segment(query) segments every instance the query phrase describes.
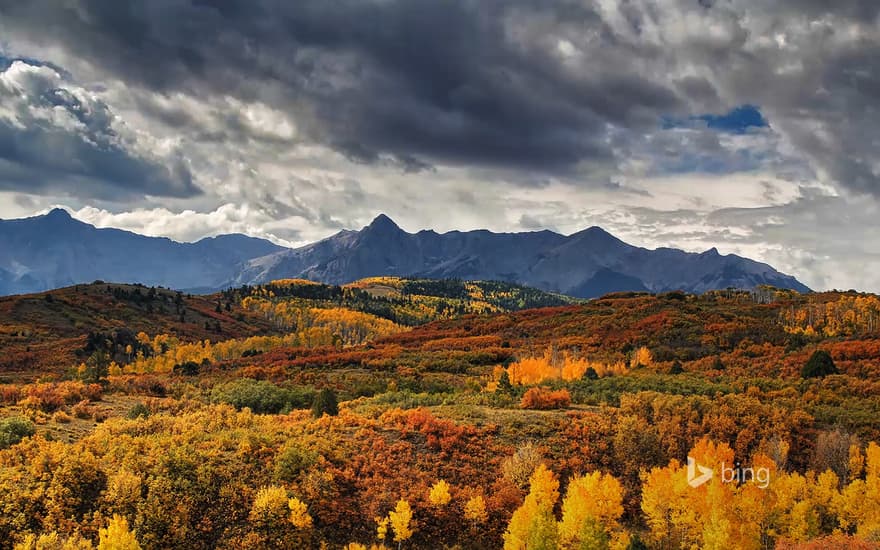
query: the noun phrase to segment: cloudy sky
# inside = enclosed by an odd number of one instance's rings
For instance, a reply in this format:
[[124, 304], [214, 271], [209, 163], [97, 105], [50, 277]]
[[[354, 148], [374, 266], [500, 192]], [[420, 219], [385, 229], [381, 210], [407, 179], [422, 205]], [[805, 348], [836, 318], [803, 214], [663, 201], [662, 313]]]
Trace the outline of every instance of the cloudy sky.
[[737, 253], [767, 262], [816, 288], [880, 289], [880, 3], [875, 0], [554, 0], [296, 0], [185, 1], [0, 0], [0, 218], [24, 217], [61, 205], [83, 221], [185, 240], [238, 231], [296, 246], [347, 228], [358, 228], [383, 211], [409, 231], [487, 228], [498, 232], [549, 228], [566, 234], [597, 224], [633, 244]]

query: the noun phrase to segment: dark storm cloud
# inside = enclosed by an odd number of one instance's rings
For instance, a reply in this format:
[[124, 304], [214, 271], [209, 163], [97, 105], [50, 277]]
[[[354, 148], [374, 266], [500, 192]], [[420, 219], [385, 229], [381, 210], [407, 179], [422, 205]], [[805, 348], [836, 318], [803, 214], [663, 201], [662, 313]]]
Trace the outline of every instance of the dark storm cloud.
[[[681, 102], [671, 87], [642, 77], [622, 63], [627, 52], [614, 53], [614, 39], [595, 10], [578, 2], [560, 2], [554, 6], [528, 1], [473, 0], [469, 2], [403, 1], [344, 1], [306, 0], [282, 3], [260, 1], [211, 3], [161, 0], [152, 2], [49, 2], [7, 3], [0, 11], [10, 24], [6, 31], [22, 37], [35, 32], [81, 59], [130, 83], [163, 93], [228, 94], [247, 100], [260, 100], [294, 112], [308, 138], [326, 144], [362, 163], [393, 157], [406, 170], [421, 170], [434, 161], [562, 170], [586, 160], [600, 165], [613, 162], [613, 154], [605, 140], [607, 125], [651, 126], [659, 113], [677, 110]], [[552, 38], [534, 30], [542, 24], [574, 38], [593, 33], [598, 51], [607, 46], [608, 56], [594, 55], [586, 72], [564, 70]], [[180, 112], [169, 122], [187, 124], [187, 117]]]
[[880, 95], [880, 3], [873, 0], [855, 0], [836, 2], [817, 0], [788, 0], [781, 2], [718, 2], [706, 15], [709, 22], [732, 16], [738, 25], [749, 30], [751, 40], [748, 47], [725, 49], [710, 67], [718, 89], [744, 102], [757, 104], [773, 129], [785, 138], [795, 153], [808, 161], [822, 180], [855, 192], [880, 195], [880, 164], [876, 156], [876, 133], [880, 123], [880, 114], [875, 107]]
[[[647, 145], [679, 140], [661, 127], [664, 117], [686, 118], [723, 114], [744, 105], [754, 105], [776, 139], [772, 151], [732, 150], [708, 134], [689, 136], [684, 153], [674, 148], [651, 151], [653, 172], [706, 171], [716, 173], [779, 167], [796, 158], [821, 180], [858, 192], [880, 194], [880, 166], [874, 154], [880, 115], [874, 107], [880, 92], [879, 3], [874, 0], [781, 0], [689, 0], [606, 2], [515, 0], [360, 0], [279, 2], [270, 0], [111, 2], [33, 0], [29, 2], [0, 1], [0, 31], [8, 42], [63, 56], [81, 71], [143, 91], [142, 113], [200, 143], [275, 142], [279, 150], [301, 142], [331, 147], [355, 163], [392, 165], [415, 173], [439, 164], [525, 169], [525, 173], [578, 175], [582, 181], [605, 181]], [[151, 104], [149, 93], [161, 98], [185, 97], [207, 102], [229, 97], [270, 106], [295, 120], [296, 135], [259, 134], [231, 105], [220, 122], [203, 128], [202, 114], [182, 106]]]
[[84, 136], [32, 123], [25, 131], [0, 119], [0, 189], [15, 190], [38, 194], [48, 191], [72, 191], [79, 196], [107, 199], [117, 199], [145, 194], [156, 196], [191, 196], [198, 193], [184, 164], [164, 165], [138, 158], [119, 146], [101, 147]]
[[100, 198], [118, 198], [141, 194], [161, 196], [191, 196], [199, 192], [186, 166], [180, 161], [165, 159], [161, 162], [146, 157], [132, 150], [133, 145], [128, 136], [121, 135], [113, 125], [114, 115], [106, 104], [73, 87], [67, 87], [62, 75], [50, 67], [17, 60], [7, 64], [0, 73], [0, 190], [16, 190], [38, 194], [53, 190]]

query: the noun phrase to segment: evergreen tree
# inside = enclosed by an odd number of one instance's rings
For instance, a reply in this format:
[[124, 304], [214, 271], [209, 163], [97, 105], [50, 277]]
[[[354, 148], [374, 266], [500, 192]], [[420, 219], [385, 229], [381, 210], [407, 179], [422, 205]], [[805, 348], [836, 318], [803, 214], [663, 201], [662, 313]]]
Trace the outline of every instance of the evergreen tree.
[[504, 369], [501, 374], [498, 384], [498, 390], [504, 393], [509, 395], [514, 393], [514, 389], [512, 384], [507, 369]]
[[338, 405], [336, 393], [327, 387], [318, 392], [314, 399], [312, 407], [312, 413], [315, 418], [320, 418], [323, 414], [327, 414], [330, 416], [336, 416], [338, 413]]
[[670, 374], [675, 375], [677, 375], [683, 373], [684, 371], [683, 367], [680, 361], [676, 360], [675, 360], [670, 370]]
[[833, 374], [838, 374], [839, 372], [830, 354], [824, 350], [817, 350], [812, 355], [802, 369], [802, 378], [811, 378], [822, 377]]

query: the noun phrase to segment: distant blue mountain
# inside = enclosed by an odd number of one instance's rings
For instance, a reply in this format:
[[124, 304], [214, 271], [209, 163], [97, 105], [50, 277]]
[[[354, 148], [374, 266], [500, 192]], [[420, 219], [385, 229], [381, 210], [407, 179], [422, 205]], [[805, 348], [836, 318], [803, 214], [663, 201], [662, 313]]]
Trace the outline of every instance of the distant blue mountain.
[[120, 282], [139, 282], [149, 285], [160, 285], [179, 289], [216, 290], [236, 275], [248, 260], [285, 249], [268, 241], [240, 235], [226, 235], [203, 239], [194, 243], [179, 243], [166, 238], [149, 237], [117, 229], [101, 229], [74, 219], [65, 210], [55, 209], [45, 215], [22, 219], [0, 221], [0, 294], [27, 293], [92, 281], [98, 279]]
[[728, 288], [752, 288], [764, 284], [807, 292], [808, 288], [791, 276], [780, 273], [768, 265], [735, 255], [720, 255], [715, 248], [701, 254], [666, 248], [651, 250], [630, 245], [595, 226], [566, 237], [550, 231], [518, 233], [495, 233], [483, 230], [465, 232], [455, 231], [441, 234], [428, 230], [413, 234], [403, 231], [387, 216], [381, 215], [361, 231], [346, 231], [302, 248], [281, 251], [250, 261], [230, 284], [252, 284], [280, 278], [298, 277], [336, 284], [350, 282], [364, 277], [385, 275], [474, 280], [503, 280], [579, 297], [595, 297], [613, 291], [645, 290], [655, 292], [678, 290], [694, 292]]
[[181, 243], [165, 238], [148, 237], [117, 229], [100, 229], [72, 218], [65, 210], [56, 209], [43, 216], [12, 220], [0, 220], [0, 294], [27, 293], [100, 279], [117, 282], [137, 282], [197, 292], [209, 292], [230, 286], [260, 283], [275, 279], [296, 277], [337, 284], [383, 275], [508, 281], [579, 297], [593, 297], [615, 291], [645, 290], [655, 292], [678, 290], [693, 292], [727, 288], [751, 288], [763, 284], [806, 292], [810, 290], [790, 275], [781, 274], [768, 265], [734, 255], [720, 255], [715, 249], [699, 254], [666, 248], [651, 250], [630, 245], [595, 226], [568, 236], [548, 231], [517, 233], [495, 233], [484, 230], [442, 233], [426, 230], [413, 234], [404, 231], [384, 214], [359, 231], [343, 231], [324, 240], [296, 249], [287, 249], [262, 239], [234, 234], [203, 239], [194, 243]]

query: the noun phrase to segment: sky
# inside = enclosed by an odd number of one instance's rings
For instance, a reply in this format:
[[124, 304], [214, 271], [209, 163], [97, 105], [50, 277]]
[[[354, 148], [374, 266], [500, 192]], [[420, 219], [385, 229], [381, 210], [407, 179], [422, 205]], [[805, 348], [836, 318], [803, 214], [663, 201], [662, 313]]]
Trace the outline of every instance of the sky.
[[187, 241], [210, 235], [240, 232], [295, 247], [368, 222], [383, 212], [405, 229], [524, 231], [548, 229], [568, 234], [596, 224], [634, 245], [739, 254], [769, 263], [812, 287], [880, 291], [880, 2], [873, 0], [576, 0], [346, 0], [112, 1], [0, 1], [0, 218], [25, 217], [59, 206], [86, 222]]

